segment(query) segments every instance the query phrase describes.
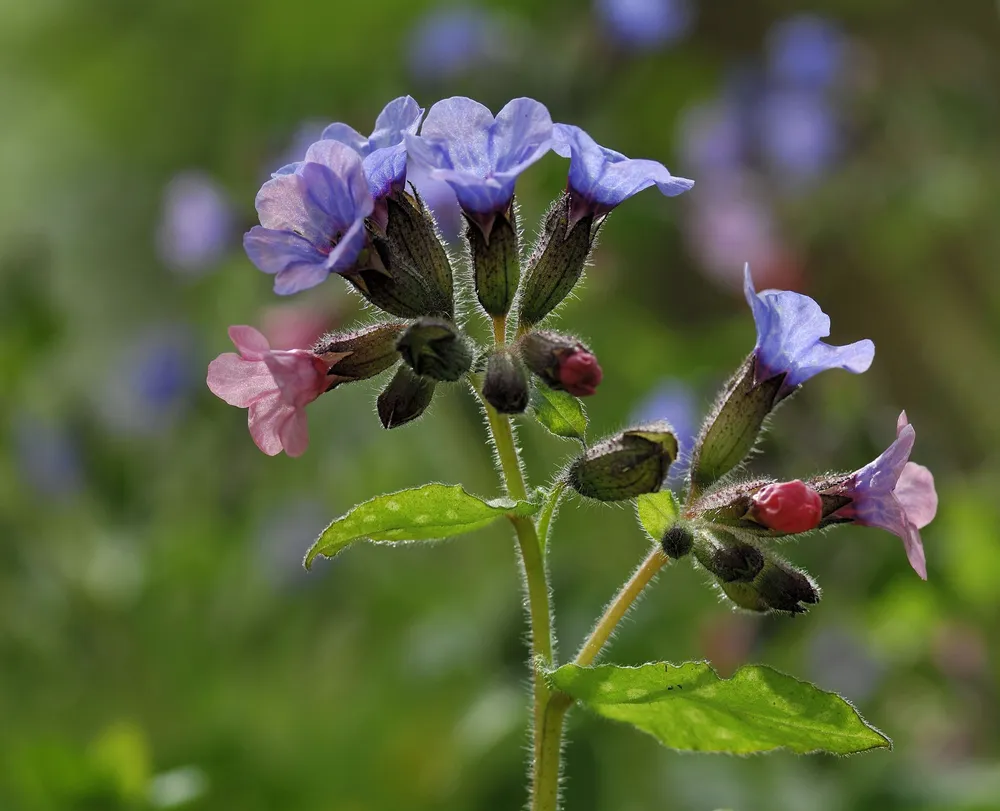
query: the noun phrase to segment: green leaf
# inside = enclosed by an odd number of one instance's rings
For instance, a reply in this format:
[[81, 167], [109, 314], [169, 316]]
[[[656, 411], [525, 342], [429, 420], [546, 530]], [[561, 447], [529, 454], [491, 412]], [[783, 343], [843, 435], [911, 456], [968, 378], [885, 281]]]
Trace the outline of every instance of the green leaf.
[[668, 490], [662, 490], [655, 493], [643, 494], [636, 499], [636, 508], [638, 520], [651, 539], [658, 543], [662, 540], [665, 533], [677, 520], [679, 513], [679, 506], [673, 493]]
[[508, 514], [527, 516], [537, 512], [538, 504], [505, 500], [486, 501], [468, 493], [459, 485], [429, 484], [416, 488], [379, 496], [356, 506], [343, 516], [333, 521], [323, 532], [306, 555], [305, 564], [307, 569], [318, 554], [332, 557], [354, 542], [364, 540], [389, 543], [432, 539], [442, 539], [477, 530]]
[[535, 385], [532, 399], [532, 411], [537, 421], [550, 432], [560, 437], [584, 440], [588, 424], [588, 420], [582, 404], [579, 399], [566, 392], [556, 390], [544, 385]]
[[721, 679], [707, 662], [693, 662], [677, 666], [661, 663], [632, 667], [605, 665], [589, 668], [568, 664], [549, 674], [552, 684], [594, 713], [613, 720], [628, 723], [649, 734], [668, 747], [679, 750], [741, 754], [764, 752], [781, 748], [800, 754], [824, 751], [841, 755], [891, 747], [891, 741], [861, 718], [852, 705], [840, 697], [761, 665], [744, 666], [731, 679]]

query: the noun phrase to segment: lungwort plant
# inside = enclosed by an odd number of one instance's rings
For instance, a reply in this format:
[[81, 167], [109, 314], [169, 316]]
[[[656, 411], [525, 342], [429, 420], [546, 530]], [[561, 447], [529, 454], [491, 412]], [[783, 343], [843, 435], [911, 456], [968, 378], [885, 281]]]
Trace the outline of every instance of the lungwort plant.
[[[596, 394], [603, 369], [583, 340], [549, 328], [557, 309], [579, 282], [612, 209], [651, 185], [669, 198], [694, 186], [655, 161], [631, 159], [599, 145], [578, 127], [553, 123], [544, 105], [527, 98], [514, 99], [496, 115], [468, 97], [441, 100], [426, 113], [408, 96], [387, 104], [368, 138], [342, 123], [331, 124], [298, 162], [277, 170], [256, 197], [260, 223], [244, 237], [253, 264], [273, 276], [277, 294], [294, 294], [338, 275], [371, 304], [378, 317], [352, 331], [328, 335], [311, 348], [273, 351], [262, 334], [248, 325], [229, 328], [238, 353], [222, 354], [209, 367], [208, 386], [227, 403], [247, 409], [251, 437], [265, 454], [301, 455], [308, 446], [306, 406], [337, 387], [385, 375], [376, 411], [386, 430], [415, 421], [428, 409], [439, 386], [459, 385], [479, 399], [501, 476], [501, 495], [484, 499], [456, 484], [431, 484], [366, 500], [329, 524], [306, 555], [305, 566], [363, 540], [384, 544], [451, 537], [506, 521], [516, 536], [531, 633], [532, 721], [530, 808], [551, 811], [558, 807], [565, 716], [574, 707], [631, 725], [676, 750], [741, 753], [773, 751], [854, 753], [891, 745], [841, 697], [763, 666], [746, 666], [729, 679], [720, 679], [707, 663], [597, 664], [610, 637], [640, 594], [671, 560], [689, 557], [706, 571], [715, 588], [739, 610], [795, 615], [807, 611], [822, 596], [813, 578], [775, 553], [779, 542], [845, 522], [879, 527], [900, 537], [914, 571], [927, 577], [919, 530], [935, 516], [936, 498], [931, 472], [909, 460], [916, 433], [902, 414], [894, 441], [880, 457], [856, 471], [783, 482], [738, 476], [773, 411], [811, 378], [829, 368], [863, 373], [873, 361], [874, 345], [865, 339], [842, 347], [826, 344], [830, 321], [813, 299], [793, 292], [755, 291], [750, 269], [745, 268], [745, 293], [757, 330], [757, 343], [725, 386], [699, 434], [681, 499], [662, 487], [679, 448], [669, 423], [641, 424], [591, 443], [581, 397]], [[650, 552], [609, 603], [574, 656], [562, 663], [555, 647], [547, 552], [560, 500], [569, 497], [608, 502], [632, 501]], [[523, 247], [514, 187], [518, 176], [550, 150], [569, 160], [568, 185], [543, 216], [533, 248]], [[548, 488], [530, 489], [511, 421], [520, 414], [537, 421], [555, 435], [579, 442], [578, 452]], [[408, 165], [451, 186], [466, 220], [464, 270], [459, 274], [429, 211], [406, 181]], [[466, 330], [476, 305], [491, 327], [492, 341], [480, 346]]]

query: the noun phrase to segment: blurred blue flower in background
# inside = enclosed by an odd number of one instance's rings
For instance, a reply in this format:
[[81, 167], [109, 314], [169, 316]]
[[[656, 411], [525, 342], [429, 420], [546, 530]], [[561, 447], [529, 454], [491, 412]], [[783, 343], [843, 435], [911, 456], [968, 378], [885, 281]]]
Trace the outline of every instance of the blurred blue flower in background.
[[668, 481], [672, 482], [680, 480], [686, 471], [699, 427], [701, 418], [699, 400], [691, 386], [681, 380], [674, 378], [666, 378], [642, 399], [632, 414], [630, 420], [634, 425], [666, 420], [672, 425], [679, 447], [678, 459], [671, 467]]
[[600, 22], [607, 27], [608, 32], [621, 44], [639, 49], [654, 49], [683, 40], [691, 31], [695, 17], [693, 5], [689, 0], [595, 0], [595, 11]]
[[714, 100], [690, 105], [681, 112], [678, 125], [678, 139], [682, 162], [688, 172], [698, 177], [711, 173], [718, 173], [738, 170], [743, 164], [749, 149], [750, 128], [744, 118], [740, 105], [735, 104], [726, 94]]
[[845, 36], [837, 24], [823, 17], [811, 15], [799, 15], [784, 20], [772, 26], [767, 39], [767, 59], [771, 78], [781, 83], [803, 87], [824, 88], [832, 84], [844, 68], [847, 50]]
[[232, 208], [224, 189], [208, 175], [197, 171], [189, 171], [176, 175], [164, 190], [161, 217], [157, 234], [157, 247], [161, 260], [173, 270], [188, 274], [199, 274], [212, 268], [233, 245], [234, 231], [234, 217]]
[[120, 434], [154, 434], [168, 431], [189, 405], [195, 386], [200, 384], [201, 370], [198, 360], [194, 335], [185, 324], [153, 326], [139, 333], [120, 361], [112, 365], [111, 379], [107, 383], [99, 409], [111, 429]]
[[55, 421], [45, 420], [29, 414], [19, 414], [11, 421], [11, 441], [20, 476], [26, 484], [46, 499], [67, 500], [82, 489], [84, 478], [79, 449], [72, 435], [65, 426]]
[[452, 79], [483, 65], [494, 63], [505, 58], [508, 52], [508, 36], [501, 19], [486, 10], [466, 7], [435, 9], [421, 19], [410, 35], [407, 58], [410, 71], [417, 80], [430, 81]]
[[761, 109], [760, 132], [760, 148], [764, 159], [780, 180], [795, 183], [805, 182], [818, 176], [831, 166], [839, 150], [839, 123], [831, 103], [821, 94], [804, 91], [774, 91], [767, 96]]

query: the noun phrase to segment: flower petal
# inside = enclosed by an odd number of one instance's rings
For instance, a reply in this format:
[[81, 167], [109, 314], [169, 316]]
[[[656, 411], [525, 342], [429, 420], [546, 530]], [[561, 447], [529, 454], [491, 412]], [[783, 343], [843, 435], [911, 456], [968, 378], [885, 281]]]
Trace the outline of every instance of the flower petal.
[[908, 524], [902, 538], [907, 557], [911, 566], [914, 570], [923, 580], [927, 580], [926, 560], [922, 542], [919, 532], [916, 526]]
[[281, 231], [255, 226], [243, 237], [244, 249], [251, 261], [261, 270], [270, 274], [280, 274], [292, 267], [299, 266], [317, 266], [322, 270], [327, 257], [304, 237], [290, 231]]
[[[438, 102], [432, 106], [425, 119], [419, 138], [407, 137], [407, 146], [414, 158], [431, 168], [458, 169], [484, 177], [494, 168], [490, 165], [488, 144], [490, 129], [494, 123], [494, 117], [488, 108], [478, 102], [466, 97], [452, 97]], [[428, 141], [447, 148], [431, 150], [421, 149]], [[410, 141], [424, 142], [414, 150]]]
[[367, 243], [367, 233], [363, 219], [359, 219], [352, 224], [343, 235], [326, 259], [325, 268], [330, 272], [340, 273], [351, 269], [356, 265], [359, 254]]
[[552, 145], [553, 126], [550, 114], [545, 106], [533, 99], [522, 97], [511, 101], [499, 112], [491, 129], [488, 154], [491, 165], [498, 174], [518, 174], [549, 151]]
[[264, 356], [270, 349], [269, 340], [260, 332], [252, 327], [244, 325], [234, 325], [229, 328], [228, 333], [231, 340], [240, 352], [241, 356], [247, 360], [262, 360]]
[[411, 96], [403, 96], [390, 101], [383, 109], [376, 120], [375, 127], [369, 139], [371, 151], [403, 143], [405, 133], [416, 135], [424, 111]]
[[306, 451], [309, 442], [308, 423], [307, 416], [304, 409], [299, 408], [292, 411], [283, 421], [278, 430], [278, 435], [282, 446], [289, 457], [299, 457]]
[[333, 228], [328, 227], [327, 238], [335, 236], [332, 232], [341, 230], [357, 219], [367, 217], [372, 211], [374, 206], [360, 156], [344, 144], [330, 140], [321, 140], [310, 146], [307, 152], [305, 165], [298, 170], [301, 177], [305, 180], [309, 199], [332, 220]]
[[309, 192], [309, 183], [302, 173], [306, 164], [300, 164], [294, 173], [277, 175], [263, 185], [256, 196], [255, 203], [261, 225], [265, 229], [272, 231], [294, 232], [300, 235], [307, 241], [315, 245], [329, 240], [331, 234], [328, 213], [317, 207]]
[[373, 198], [379, 199], [389, 194], [394, 186], [400, 186], [405, 182], [407, 166], [407, 155], [405, 143], [375, 150], [371, 154], [364, 158], [363, 164], [365, 174], [368, 180], [370, 193]]
[[933, 474], [925, 466], [912, 462], [907, 462], [904, 466], [893, 492], [905, 511], [908, 522], [918, 529], [925, 527], [934, 519], [938, 506], [938, 496], [936, 492]]
[[327, 388], [326, 371], [328, 366], [316, 356], [306, 350], [273, 351], [265, 357], [264, 362], [272, 375], [283, 401], [298, 408], [303, 407], [317, 398]]
[[271, 373], [263, 361], [247, 360], [234, 353], [223, 353], [209, 364], [206, 382], [212, 393], [229, 404], [241, 408], [247, 408], [263, 396], [277, 389]]
[[279, 429], [290, 414], [294, 413], [294, 407], [284, 403], [279, 392], [275, 391], [270, 395], [259, 399], [249, 406], [248, 424], [251, 435], [255, 443], [261, 451], [270, 456], [278, 455], [283, 448], [279, 433]]
[[370, 150], [369, 138], [362, 135], [353, 128], [343, 123], [333, 123], [326, 127], [321, 134], [321, 139], [339, 142], [349, 147], [358, 154], [362, 156], [369, 154]]
[[330, 273], [325, 267], [325, 263], [328, 257], [323, 257], [321, 263], [312, 264], [302, 263], [290, 265], [276, 275], [274, 285], [274, 292], [279, 295], [291, 295], [316, 286], [323, 282], [329, 277]]

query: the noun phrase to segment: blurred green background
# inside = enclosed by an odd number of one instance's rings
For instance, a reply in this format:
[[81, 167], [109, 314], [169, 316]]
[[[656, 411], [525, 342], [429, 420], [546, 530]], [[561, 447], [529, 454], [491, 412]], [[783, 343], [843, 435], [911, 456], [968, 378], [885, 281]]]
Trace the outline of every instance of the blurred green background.
[[[738, 287], [743, 260], [751, 260], [758, 283], [807, 291], [832, 315], [836, 343], [872, 337], [877, 361], [866, 375], [824, 374], [781, 410], [753, 470], [789, 478], [862, 466], [892, 441], [897, 412], [905, 407], [918, 435], [915, 458], [935, 471], [942, 507], [924, 534], [930, 581], [910, 571], [897, 538], [873, 529], [845, 528], [786, 549], [825, 589], [822, 603], [797, 620], [734, 615], [687, 563], [670, 568], [621, 631], [610, 657], [624, 663], [709, 657], [723, 674], [752, 659], [840, 691], [895, 741], [895, 750], [844, 759], [779, 755], [747, 759], [673, 754], [629, 729], [574, 715], [565, 796], [568, 810], [1000, 809], [1000, 546], [996, 532], [1000, 483], [1000, 182], [998, 8], [994, 2], [615, 0], [454, 4], [288, 0], [0, 0], [0, 809], [26, 809], [518, 809], [523, 801], [527, 713], [524, 626], [511, 540], [501, 527], [446, 544], [393, 550], [364, 545], [306, 575], [300, 558], [323, 523], [373, 494], [439, 480], [491, 496], [498, 490], [474, 402], [456, 386], [419, 423], [388, 433], [377, 425], [372, 384], [343, 387], [309, 408], [313, 444], [302, 459], [267, 458], [252, 445], [243, 413], [212, 397], [203, 384], [207, 361], [229, 347], [227, 325], [253, 323], [286, 347], [353, 320], [360, 308], [338, 279], [281, 302], [240, 250], [259, 184], [334, 119], [367, 132], [385, 101], [410, 92], [425, 106], [448, 94], [470, 94], [496, 110], [511, 97], [530, 94], [607, 145], [698, 180], [693, 192], [669, 201], [648, 190], [611, 216], [587, 283], [563, 312], [562, 327], [588, 339], [606, 370], [603, 388], [586, 404], [599, 434], [651, 413], [694, 425], [753, 340], [753, 324]], [[570, 653], [646, 546], [629, 510], [568, 503], [556, 528], [552, 560], [562, 650]], [[518, 184], [527, 232], [565, 181], [566, 162], [549, 155]], [[534, 484], [543, 484], [573, 450], [527, 421], [520, 430]]]

